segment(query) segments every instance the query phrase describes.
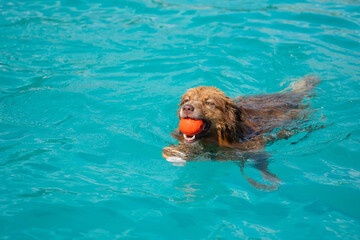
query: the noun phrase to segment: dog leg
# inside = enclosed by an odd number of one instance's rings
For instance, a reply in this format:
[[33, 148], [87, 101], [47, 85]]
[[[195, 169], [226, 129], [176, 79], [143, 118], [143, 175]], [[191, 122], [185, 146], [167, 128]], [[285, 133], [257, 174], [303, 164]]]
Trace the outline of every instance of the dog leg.
[[251, 178], [247, 177], [247, 176], [244, 172], [244, 167], [242, 166], [241, 165], [240, 170], [242, 174], [245, 178], [254, 188], [266, 191], [273, 191], [277, 190], [279, 186], [276, 184], [272, 184], [268, 185], [263, 183], [258, 182]]
[[250, 178], [245, 174], [244, 169], [245, 161], [242, 161], [239, 166], [240, 166], [240, 170], [242, 174], [245, 178], [253, 187], [266, 191], [274, 191], [278, 189], [280, 181], [281, 182], [282, 182], [275, 174], [271, 173], [268, 169], [268, 165], [269, 163], [267, 161], [269, 157], [268, 153], [261, 152], [263, 153], [255, 153], [250, 155], [249, 158], [253, 160], [255, 168], [259, 170], [261, 174], [263, 179], [268, 181], [270, 182], [269, 186], [268, 184], [261, 183], [251, 178]]
[[268, 168], [269, 162], [267, 161], [269, 158], [270, 157], [268, 153], [264, 153], [257, 153], [250, 157], [252, 158], [254, 162], [254, 166], [259, 170], [264, 180], [265, 180], [269, 181], [273, 183], [278, 182], [282, 182], [276, 175], [270, 172]]

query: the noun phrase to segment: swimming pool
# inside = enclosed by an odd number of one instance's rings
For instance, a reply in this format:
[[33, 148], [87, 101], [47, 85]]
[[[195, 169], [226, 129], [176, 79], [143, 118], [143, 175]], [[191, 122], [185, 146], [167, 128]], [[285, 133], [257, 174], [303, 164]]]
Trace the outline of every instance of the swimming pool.
[[[349, 0], [286, 1], [282, 0], [236, 1], [142, 0], [103, 1], [89, 0], [55, 1], [30, 1], [0, 1], [0, 227], [0, 239], [109, 239], [126, 238], [155, 239], [358, 239], [360, 231], [360, 93], [360, 2]], [[266, 148], [271, 155], [270, 168], [283, 182], [276, 192], [264, 192], [253, 188], [242, 176], [236, 163], [211, 161], [190, 162], [184, 166], [174, 166], [161, 157], [162, 148], [174, 142], [169, 133], [179, 124], [176, 114], [180, 96], [189, 88], [201, 85], [216, 86], [231, 96], [270, 93], [282, 90], [295, 80], [307, 74], [319, 76], [322, 81], [316, 89], [316, 96], [309, 101], [316, 112], [316, 119], [328, 126], [310, 134], [302, 133], [276, 143]], [[259, 173], [248, 165], [245, 170], [250, 177], [259, 178]]]

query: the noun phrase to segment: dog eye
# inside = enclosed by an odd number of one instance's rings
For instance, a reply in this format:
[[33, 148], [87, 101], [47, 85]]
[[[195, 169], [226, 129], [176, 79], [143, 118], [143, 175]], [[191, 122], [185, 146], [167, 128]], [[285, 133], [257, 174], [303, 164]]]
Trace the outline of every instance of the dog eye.
[[208, 105], [212, 105], [213, 103], [211, 101], [207, 100], [204, 102]]
[[186, 99], [182, 101], [180, 105], [182, 105], [190, 101], [189, 99]]

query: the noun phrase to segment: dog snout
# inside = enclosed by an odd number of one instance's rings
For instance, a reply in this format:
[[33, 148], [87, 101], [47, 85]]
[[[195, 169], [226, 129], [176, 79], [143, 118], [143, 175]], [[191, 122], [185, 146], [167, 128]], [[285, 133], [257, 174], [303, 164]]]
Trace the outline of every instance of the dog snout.
[[185, 104], [182, 108], [183, 108], [183, 112], [186, 114], [188, 114], [193, 113], [194, 109], [193, 105], [189, 104]]

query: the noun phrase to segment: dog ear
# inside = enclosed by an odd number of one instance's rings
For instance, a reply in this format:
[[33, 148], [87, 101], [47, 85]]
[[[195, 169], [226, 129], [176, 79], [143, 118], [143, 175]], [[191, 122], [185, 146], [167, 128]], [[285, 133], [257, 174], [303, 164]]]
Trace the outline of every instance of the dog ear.
[[229, 117], [231, 120], [229, 124], [230, 124], [233, 132], [234, 138], [233, 140], [238, 141], [244, 137], [245, 133], [245, 128], [242, 109], [237, 106], [234, 101], [229, 100], [230, 104], [229, 109]]
[[242, 114], [242, 110], [231, 100], [227, 98], [223, 100], [225, 100], [224, 111], [225, 118], [223, 122], [219, 123], [217, 127], [219, 138], [219, 142], [221, 143], [225, 143], [222, 145], [230, 144], [234, 142], [237, 142], [244, 137], [245, 133], [245, 128]]
[[226, 105], [227, 112], [225, 113], [227, 116], [229, 120], [229, 123], [233, 123], [234, 126], [242, 122], [242, 112], [240, 107], [236, 106], [235, 102], [234, 102], [229, 99], [228, 98]]

